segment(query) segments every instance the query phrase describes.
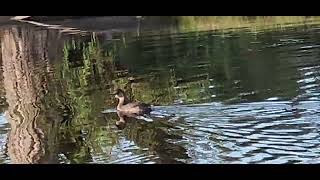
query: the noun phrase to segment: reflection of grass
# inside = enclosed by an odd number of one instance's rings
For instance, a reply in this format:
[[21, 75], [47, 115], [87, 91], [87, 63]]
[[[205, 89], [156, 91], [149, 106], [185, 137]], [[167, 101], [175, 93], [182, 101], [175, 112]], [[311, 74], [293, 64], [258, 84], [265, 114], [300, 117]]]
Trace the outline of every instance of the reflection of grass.
[[[143, 46], [140, 44], [145, 44], [149, 43], [150, 39], [141, 39], [136, 41], [126, 48], [118, 46], [116, 42], [107, 43], [101, 43], [98, 37], [94, 36], [86, 43], [73, 42], [65, 49], [80, 49], [84, 62], [82, 67], [73, 69], [66, 64], [64, 72], [67, 74], [77, 74], [77, 76], [70, 76], [66, 79], [70, 82], [69, 90], [80, 92], [81, 96], [71, 93], [77, 103], [83, 114], [82, 118], [86, 119], [91, 112], [87, 108], [94, 100], [86, 99], [85, 89], [95, 87], [97, 84], [92, 80], [97, 76], [101, 76], [102, 80], [109, 79], [111, 86], [107, 88], [121, 88], [126, 90], [128, 84], [127, 75], [118, 75], [114, 70], [118, 69], [113, 62], [108, 66], [102, 66], [103, 62], [109, 62], [114, 60], [109, 57], [121, 56], [121, 62], [127, 65], [129, 75], [142, 76], [151, 75], [149, 69], [159, 69], [162, 71], [168, 72], [160, 79], [151, 78], [141, 83], [136, 83], [128, 90], [135, 99], [149, 103], [164, 105], [172, 104], [176, 100], [181, 100], [186, 103], [196, 103], [210, 100], [213, 90], [209, 90], [208, 86], [212, 83], [218, 85], [216, 91], [222, 93], [234, 86], [232, 82], [243, 68], [235, 71], [232, 68], [237, 61], [232, 59], [240, 56], [238, 49], [242, 50], [259, 48], [259, 45], [252, 46], [249, 42], [256, 41], [258, 37], [253, 36], [249, 33], [244, 33], [240, 30], [241, 35], [237, 41], [216, 37], [212, 38], [211, 34], [198, 32], [185, 33], [186, 38], [168, 38], [168, 36], [160, 36], [153, 40], [158, 42], [157, 46]], [[284, 16], [261, 17], [227, 16], [222, 17], [216, 16], [180, 16], [176, 18], [181, 28], [186, 30], [218, 29], [241, 27], [248, 27], [252, 30], [258, 30], [259, 28], [282, 27], [311, 20], [317, 20], [319, 17], [308, 17], [298, 16], [294, 17]], [[203, 60], [209, 66], [207, 68], [211, 67], [209, 76], [214, 76], [213, 82], [209, 83], [208, 78], [193, 78], [210, 70], [209, 69], [199, 68], [195, 68], [197, 59]], [[263, 61], [256, 61], [256, 64], [248, 64], [248, 69], [256, 69], [256, 66], [260, 67], [264, 67]], [[93, 74], [93, 63], [92, 59], [95, 59], [97, 67], [100, 67], [98, 74]], [[233, 96], [241, 90], [236, 89], [228, 94]], [[101, 72], [106, 72], [110, 70], [109, 77], [104, 77]], [[114, 99], [110, 98], [109, 105], [114, 105]], [[182, 87], [175, 87], [181, 85], [178, 79], [184, 80]], [[152, 51], [152, 55], [143, 51], [147, 47], [148, 51]], [[166, 67], [170, 63], [174, 64], [173, 68]], [[180, 57], [181, 59], [169, 60], [173, 57]], [[245, 88], [255, 86], [255, 84], [249, 84]], [[66, 58], [68, 58], [68, 51], [65, 51]], [[225, 43], [225, 41], [230, 41], [230, 43]]]
[[[104, 107], [104, 97], [108, 97], [107, 92], [94, 89], [99, 85], [95, 78], [100, 77], [102, 81], [112, 81], [112, 87], [126, 88], [129, 82], [127, 77], [118, 78], [114, 70], [117, 69], [113, 63], [114, 56], [119, 55], [120, 50], [128, 56], [122, 56], [133, 63], [128, 74], [132, 73], [132, 69], [142, 69], [133, 75], [138, 77], [147, 76], [145, 81], [132, 84], [132, 92], [135, 99], [149, 103], [163, 105], [171, 105], [178, 99], [191, 104], [209, 101], [214, 91], [222, 96], [216, 99], [220, 101], [234, 97], [243, 92], [248, 92], [254, 89], [260, 90], [277, 88], [286, 89], [285, 85], [295, 86], [290, 82], [283, 80], [276, 86], [272, 82], [281, 76], [273, 72], [279, 64], [269, 64], [264, 61], [243, 61], [239, 69], [233, 69], [234, 66], [238, 66], [239, 60], [234, 58], [240, 57], [238, 49], [260, 49], [258, 45], [251, 46], [250, 42], [256, 40], [252, 35], [243, 33], [237, 40], [223, 39], [223, 37], [213, 37], [209, 33], [193, 32], [184, 34], [185, 38], [179, 38], [164, 36], [156, 37], [154, 46], [148, 46], [151, 56], [145, 59], [143, 47], [129, 43], [127, 48], [118, 48], [117, 43], [101, 44], [96, 36], [92, 36], [90, 40], [83, 42], [74, 40], [66, 43], [64, 49], [64, 62], [59, 70], [62, 85], [61, 91], [66, 93], [68, 103], [76, 110], [73, 126], [66, 130], [70, 132], [67, 142], [74, 140], [76, 148], [71, 151], [69, 158], [75, 163], [81, 163], [91, 159], [90, 155], [93, 155], [110, 152], [113, 146], [119, 144], [119, 134], [111, 129], [117, 117], [108, 118], [107, 126], [98, 124], [101, 107]], [[251, 18], [245, 17], [179, 17], [181, 30], [198, 30], [219, 29], [241, 27], [248, 27], [252, 30], [269, 27], [284, 27], [288, 23], [306, 21], [306, 17], [255, 17]], [[129, 140], [133, 140], [138, 146], [156, 149], [161, 148], [163, 137], [167, 135], [154, 127], [139, 122], [130, 124], [123, 132]], [[70, 49], [80, 54], [80, 59], [75, 59], [83, 62], [81, 66], [72, 67], [70, 61]], [[147, 65], [162, 71], [161, 78], [153, 75], [156, 70], [148, 70]], [[203, 68], [195, 67], [197, 60], [202, 60], [207, 67]], [[241, 79], [250, 80], [244, 84], [233, 84], [235, 80]], [[260, 73], [265, 69], [271, 75], [265, 78], [265, 73]], [[202, 74], [208, 74], [208, 77], [193, 78]], [[78, 139], [79, 136], [85, 136], [85, 142]], [[217, 87], [213, 90], [208, 87], [213, 84]], [[114, 97], [110, 97], [110, 104], [114, 101]], [[265, 59], [275, 59], [271, 55]], [[94, 66], [99, 70], [94, 74]], [[136, 47], [129, 53], [130, 47]], [[267, 95], [263, 95], [260, 99], [264, 99]], [[270, 78], [269, 84], [265, 83]], [[148, 44], [148, 41], [140, 44]], [[155, 59], [154, 63], [149, 61]], [[253, 51], [250, 55], [255, 55]], [[254, 69], [257, 71], [247, 71]]]
[[[68, 159], [73, 163], [85, 163], [91, 160], [93, 156], [103, 154], [108, 155], [114, 146], [119, 143], [117, 138], [119, 138], [115, 132], [110, 129], [103, 127], [101, 127], [96, 124], [91, 122], [90, 125], [81, 126], [65, 129], [65, 135], [61, 136], [59, 140], [63, 142], [62, 145], [72, 147], [71, 152], [68, 152]], [[80, 133], [84, 131], [86, 133]], [[63, 153], [67, 153], [64, 150]]]
[[100, 64], [104, 61], [109, 61], [109, 59], [104, 58], [105, 56], [100, 44], [95, 35], [93, 35], [89, 41], [85, 42], [78, 41], [72, 40], [66, 43], [64, 49], [64, 61], [61, 70], [62, 77], [66, 82], [67, 90], [73, 105], [77, 112], [76, 119], [80, 125], [87, 122], [86, 121], [93, 119], [92, 114], [92, 105], [97, 102], [92, 100], [89, 96], [93, 90], [98, 89], [101, 84], [94, 79], [100, 78], [101, 74], [99, 74], [99, 66], [96, 64]]
[[[104, 128], [96, 128], [98, 122], [101, 117], [99, 115], [104, 104], [104, 98], [105, 90], [100, 91], [101, 87], [104, 83], [100, 81], [110, 80], [112, 78], [104, 76], [112, 75], [112, 73], [105, 73], [106, 71], [110, 71], [110, 69], [102, 69], [108, 67], [112, 64], [112, 56], [113, 50], [108, 49], [104, 49], [102, 47], [113, 48], [113, 46], [102, 46], [94, 34], [91, 39], [82, 41], [76, 40], [67, 41], [64, 46], [64, 59], [59, 69], [59, 73], [67, 95], [68, 102], [75, 111], [71, 126], [64, 130], [68, 131], [68, 135], [67, 139], [74, 139], [73, 143], [76, 147], [68, 158], [74, 163], [83, 163], [90, 159], [91, 153], [103, 153], [103, 149], [108, 148], [117, 142], [117, 135], [108, 133]], [[85, 136], [85, 142], [79, 139], [80, 136]], [[84, 134], [81, 132], [87, 132]]]
[[143, 89], [145, 88], [138, 87], [140, 88], [135, 89], [134, 93], [135, 99], [148, 103], [151, 103], [155, 105], [169, 105], [173, 103], [175, 97], [174, 96], [175, 94], [169, 92], [172, 92], [172, 88], [169, 87], [165, 88], [158, 89], [148, 88]]
[[[101, 76], [108, 75], [103, 68], [108, 65], [113, 63], [113, 55], [115, 46], [108, 44], [103, 44], [99, 41], [97, 36], [94, 33], [89, 40], [73, 40], [67, 41], [64, 45], [64, 61], [62, 73], [63, 77], [69, 79], [73, 79], [69, 82], [74, 84], [72, 86], [78, 86], [81, 88], [96, 87], [97, 83], [94, 83], [93, 79], [101, 79]], [[103, 79], [111, 79], [108, 77], [103, 77]]]
[[203, 30], [201, 31], [210, 30], [218, 30], [234, 28], [241, 28], [246, 27], [250, 30], [255, 32], [256, 31], [269, 28], [281, 28], [290, 26], [294, 26], [296, 24], [302, 24], [308, 21], [319, 20], [320, 17], [316, 17], [312, 16], [313, 17], [301, 16], [179, 16], [173, 17], [178, 23], [179, 29], [182, 31], [190, 31]]

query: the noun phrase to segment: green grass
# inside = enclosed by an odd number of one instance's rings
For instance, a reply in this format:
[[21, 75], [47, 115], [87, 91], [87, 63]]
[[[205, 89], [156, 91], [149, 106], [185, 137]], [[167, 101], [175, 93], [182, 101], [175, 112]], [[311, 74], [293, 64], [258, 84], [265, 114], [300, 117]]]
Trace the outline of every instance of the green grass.
[[240, 28], [247, 28], [252, 31], [257, 31], [265, 29], [274, 28], [283, 28], [293, 26], [307, 24], [305, 23], [311, 24], [315, 21], [319, 21], [320, 17], [314, 16], [306, 17], [308, 16], [177, 16], [173, 17], [178, 23], [178, 31], [194, 31], [217, 30], [226, 30], [226, 29], [230, 30]]

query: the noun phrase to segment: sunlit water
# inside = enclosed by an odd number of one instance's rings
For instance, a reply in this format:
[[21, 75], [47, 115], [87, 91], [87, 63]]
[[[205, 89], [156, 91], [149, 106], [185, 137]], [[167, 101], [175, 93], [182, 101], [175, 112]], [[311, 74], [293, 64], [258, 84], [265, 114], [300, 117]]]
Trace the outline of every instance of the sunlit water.
[[[320, 24], [313, 22], [311, 26], [301, 25], [279, 29], [275, 28], [252, 32], [248, 27], [232, 31], [200, 31], [185, 33], [165, 33], [154, 30], [139, 34], [131, 33], [122, 34], [118, 32], [111, 38], [105, 34], [96, 36], [59, 35], [55, 30], [47, 30], [27, 25], [21, 25], [20, 30], [15, 27], [4, 27], [2, 31], [2, 63], [10, 68], [2, 68], [2, 95], [9, 104], [0, 110], [12, 115], [0, 115], [0, 163], [137, 163], [318, 163], [320, 156], [319, 142], [320, 112]], [[113, 90], [118, 87], [125, 88], [133, 98], [153, 104], [154, 111], [148, 116], [133, 118], [125, 118], [125, 122], [118, 126], [119, 118], [114, 108], [116, 102], [112, 94]], [[13, 58], [5, 55], [18, 51], [23, 52]], [[10, 134], [9, 118], [15, 128]], [[20, 145], [16, 143], [17, 136], [22, 137]], [[28, 65], [16, 63], [27, 59]], [[12, 42], [21, 42], [18, 49]], [[18, 79], [18, 84], [10, 83]], [[135, 80], [129, 81], [132, 76]]]

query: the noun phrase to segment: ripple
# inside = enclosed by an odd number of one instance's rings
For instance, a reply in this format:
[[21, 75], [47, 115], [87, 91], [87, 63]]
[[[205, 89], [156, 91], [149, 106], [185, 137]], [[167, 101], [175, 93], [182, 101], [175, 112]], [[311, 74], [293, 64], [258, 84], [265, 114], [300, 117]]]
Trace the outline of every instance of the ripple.
[[[74, 118], [77, 125], [69, 128], [66, 136], [71, 136], [67, 143], [54, 145], [56, 154], [46, 154], [46, 157], [56, 157], [60, 163], [84, 162], [89, 163], [132, 164], [177, 163], [276, 163], [319, 163], [320, 129], [320, 46], [318, 41], [320, 33], [319, 22], [307, 26], [303, 23], [285, 24], [292, 27], [253, 30], [248, 27], [225, 31], [206, 31], [180, 32], [172, 27], [161, 31], [151, 30], [136, 36], [136, 32], [124, 33], [119, 30], [114, 34], [107, 34], [117, 41], [108, 41], [104, 37], [96, 36], [71, 38], [72, 46], [79, 45], [87, 50], [85, 54], [92, 56], [91, 50], [99, 53], [99, 60], [94, 64], [90, 61], [81, 62], [75, 68], [71, 67], [72, 59], [63, 59], [61, 70], [57, 69], [57, 77], [64, 76], [55, 82], [68, 82], [62, 86], [48, 83], [52, 78], [47, 75], [47, 69], [40, 72], [41, 76], [35, 78], [47, 82], [51, 90], [39, 104], [50, 107], [46, 102], [60, 98], [53, 96], [60, 93], [51, 89], [63, 90], [71, 101], [66, 103], [76, 109]], [[101, 112], [103, 100], [110, 95], [101, 88], [94, 89], [87, 95], [82, 94], [82, 89], [89, 89], [93, 86], [98, 86], [100, 82], [109, 84], [111, 89], [118, 86], [130, 89], [132, 97], [145, 102], [157, 104], [149, 117], [130, 118], [123, 129], [115, 126], [117, 119], [115, 108], [107, 108]], [[52, 59], [62, 59], [54, 54], [43, 51], [39, 44], [64, 44], [68, 42], [68, 36], [64, 42], [53, 42], [54, 32], [50, 30], [50, 38], [34, 38], [44, 40], [26, 48], [22, 44], [21, 48], [34, 53], [42, 52], [40, 56]], [[6, 142], [10, 127], [3, 115], [0, 115], [0, 162], [8, 163]], [[53, 116], [54, 108], [40, 113], [44, 127], [51, 127], [51, 123], [45, 124]], [[61, 139], [59, 127], [43, 133], [44, 139]], [[38, 37], [33, 29], [21, 27], [22, 36], [30, 35]], [[138, 78], [127, 84], [127, 76]], [[86, 137], [79, 142], [77, 132]], [[100, 46], [96, 46], [91, 41], [104, 43]], [[106, 68], [104, 58], [111, 62]], [[1, 103], [6, 102], [6, 98], [0, 98]], [[32, 65], [32, 57], [38, 57], [32, 55], [29, 59]], [[44, 63], [36, 62], [36, 67]], [[99, 118], [102, 112], [104, 118]], [[7, 69], [0, 67], [3, 72]], [[66, 148], [68, 153], [62, 152]], [[56, 136], [49, 137], [52, 133]], [[84, 126], [89, 128], [82, 130]]]

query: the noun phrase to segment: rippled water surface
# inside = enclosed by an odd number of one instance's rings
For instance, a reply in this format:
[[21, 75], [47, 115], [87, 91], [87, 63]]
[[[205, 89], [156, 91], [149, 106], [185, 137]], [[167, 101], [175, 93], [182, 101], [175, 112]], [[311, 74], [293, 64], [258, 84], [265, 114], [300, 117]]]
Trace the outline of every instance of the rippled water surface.
[[[299, 23], [254, 30], [249, 27], [225, 30], [215, 30], [173, 31], [168, 28], [161, 30], [150, 28], [143, 30], [140, 24], [135, 28], [126, 31], [118, 30], [97, 31], [84, 33], [65, 33], [58, 29], [41, 27], [24, 23], [0, 27], [1, 52], [0, 147], [0, 163], [124, 163], [128, 164], [145, 163], [223, 163], [318, 163], [320, 159], [320, 40], [320, 21]], [[130, 98], [152, 104], [154, 110], [148, 117], [125, 117], [118, 115], [114, 109], [117, 103], [112, 93], [117, 88], [123, 88]]]

